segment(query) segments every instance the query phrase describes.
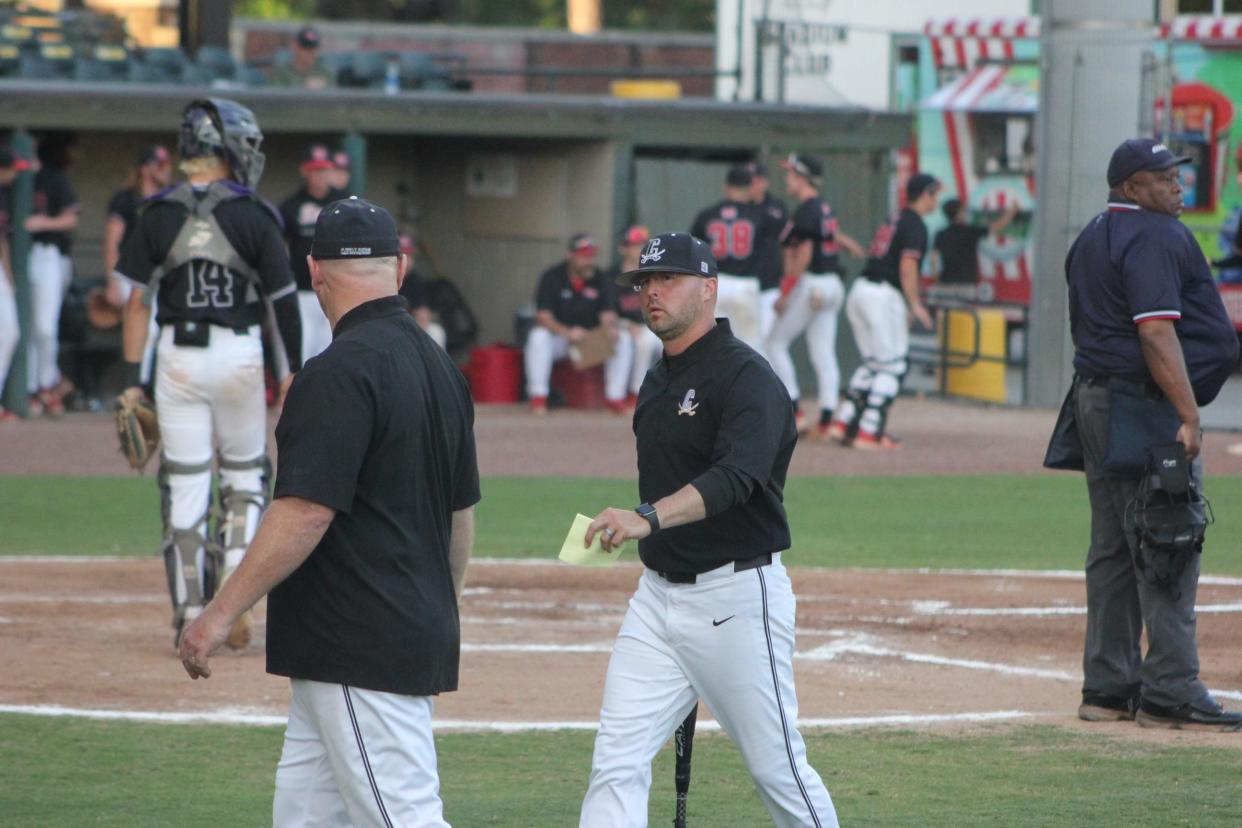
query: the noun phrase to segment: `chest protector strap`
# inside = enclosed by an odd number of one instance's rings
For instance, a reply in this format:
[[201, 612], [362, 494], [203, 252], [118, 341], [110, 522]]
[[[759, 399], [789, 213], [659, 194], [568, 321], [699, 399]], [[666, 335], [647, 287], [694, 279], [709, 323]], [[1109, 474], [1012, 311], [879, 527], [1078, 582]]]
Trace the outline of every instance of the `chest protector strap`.
[[[248, 283], [246, 301], [258, 301], [259, 272], [242, 258], [224, 233], [214, 214], [215, 208], [224, 201], [249, 197], [220, 180], [209, 185], [205, 195], [200, 198], [189, 183], [180, 184], [161, 196], [160, 200], [180, 204], [187, 209], [188, 215], [164, 261], [152, 274], [152, 287], [159, 279], [194, 260], [212, 262], [244, 277]], [[153, 289], [148, 295], [156, 295]]]

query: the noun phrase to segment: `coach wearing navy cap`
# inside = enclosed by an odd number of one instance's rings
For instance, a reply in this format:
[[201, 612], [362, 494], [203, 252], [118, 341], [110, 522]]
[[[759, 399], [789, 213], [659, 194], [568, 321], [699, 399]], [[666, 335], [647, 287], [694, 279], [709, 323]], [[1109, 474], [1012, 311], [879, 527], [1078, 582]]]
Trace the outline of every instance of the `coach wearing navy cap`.
[[444, 826], [431, 724], [432, 696], [457, 688], [460, 636], [457, 604], [473, 539], [473, 507], [480, 497], [473, 431], [473, 408], [465, 379], [442, 349], [414, 323], [397, 291], [405, 271], [395, 223], [383, 206], [352, 197], [327, 205], [318, 218], [310, 255], [311, 281], [333, 329], [333, 342], [296, 375], [277, 427], [278, 467], [273, 502], [243, 562], [183, 639], [182, 660], [191, 677], [208, 676], [207, 657], [223, 641], [235, 618], [268, 591], [267, 671], [291, 678], [292, 696], [283, 754], [277, 771], [273, 826], [320, 824]]
[[[1087, 614], [1080, 718], [1090, 721], [1137, 720], [1142, 726], [1234, 730], [1242, 729], [1242, 714], [1222, 711], [1199, 677], [1194, 606], [1199, 573], [1198, 548], [1158, 553], [1127, 521], [1145, 472], [1122, 456], [1121, 447], [1137, 443], [1139, 455], [1164, 444], [1183, 443], [1193, 485], [1201, 482], [1199, 407], [1212, 401], [1237, 363], [1238, 343], [1200, 247], [1179, 218], [1183, 205], [1178, 166], [1190, 160], [1149, 139], [1131, 139], [1116, 147], [1108, 167], [1109, 202], [1078, 236], [1065, 262], [1076, 375], [1069, 402], [1081, 445], [1092, 515], [1091, 542], [1086, 564]], [[1148, 411], [1137, 425], [1128, 425], [1123, 411]], [[1141, 655], [1140, 637], [1146, 628], [1148, 651]]]
[[780, 554], [791, 545], [782, 489], [796, 440], [793, 405], [766, 359], [733, 335], [728, 320], [716, 317], [717, 264], [706, 242], [682, 232], [653, 236], [640, 251], [638, 266], [618, 276], [617, 284], [640, 292], [645, 323], [663, 341], [663, 355], [642, 383], [633, 422], [637, 443], [639, 507], [606, 509], [593, 520], [584, 542], [598, 538], [609, 552], [635, 538], [645, 568], [614, 645], [606, 679], [589, 784], [580, 815], [581, 827], [647, 825], [651, 760], [681, 723], [693, 734], [693, 714], [702, 698], [739, 748], [753, 772], [760, 797], [777, 825], [837, 826], [833, 803], [819, 775], [810, 765], [796, 723], [797, 705], [792, 666], [795, 600]]

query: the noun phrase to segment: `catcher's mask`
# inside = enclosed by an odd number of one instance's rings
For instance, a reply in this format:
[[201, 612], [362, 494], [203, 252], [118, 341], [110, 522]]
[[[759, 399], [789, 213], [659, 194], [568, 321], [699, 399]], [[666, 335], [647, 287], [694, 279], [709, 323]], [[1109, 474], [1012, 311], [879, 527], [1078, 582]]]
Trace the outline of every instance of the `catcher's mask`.
[[1136, 495], [1127, 505], [1125, 515], [1125, 530], [1137, 538], [1139, 549], [1137, 560], [1139, 570], [1145, 579], [1162, 587], [1174, 588], [1192, 557], [1201, 553], [1206, 528], [1215, 521], [1210, 502], [1200, 493], [1198, 483], [1191, 478], [1190, 466], [1181, 443], [1150, 448], [1147, 469]]
[[219, 98], [193, 100], [183, 112], [179, 141], [179, 152], [182, 158], [188, 159], [216, 155], [229, 163], [233, 180], [250, 189], [256, 189], [264, 169], [265, 155], [260, 151], [263, 135], [252, 112], [247, 108], [231, 100]]

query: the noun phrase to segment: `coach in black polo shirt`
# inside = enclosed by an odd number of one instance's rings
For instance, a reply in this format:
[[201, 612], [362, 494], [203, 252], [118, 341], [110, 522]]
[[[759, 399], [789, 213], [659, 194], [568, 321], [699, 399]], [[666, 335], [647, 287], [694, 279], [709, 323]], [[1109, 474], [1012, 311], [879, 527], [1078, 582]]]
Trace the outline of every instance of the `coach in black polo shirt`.
[[[1170, 425], [1162, 443], [1182, 442], [1195, 480], [1201, 477], [1199, 407], [1213, 401], [1238, 359], [1237, 340], [1211, 276], [1205, 257], [1187, 227], [1177, 220], [1183, 206], [1177, 167], [1191, 159], [1176, 156], [1152, 140], [1133, 139], [1118, 146], [1108, 166], [1109, 201], [1107, 210], [1094, 218], [1075, 241], [1066, 261], [1071, 329], [1075, 350], [1074, 417], [1081, 440], [1092, 514], [1091, 543], [1086, 565], [1087, 612], [1081, 718], [1090, 721], [1137, 719], [1143, 726], [1232, 730], [1242, 727], [1242, 715], [1223, 711], [1200, 680], [1194, 608], [1200, 561], [1194, 554], [1171, 585], [1156, 584], [1139, 572], [1134, 560], [1142, 555], [1136, 540], [1124, 531], [1125, 511], [1137, 492], [1141, 477], [1111, 473], [1102, 468], [1110, 442], [1110, 413], [1121, 393], [1168, 401], [1179, 425]], [[1140, 639], [1146, 627], [1148, 652], [1141, 657]]]
[[635, 510], [607, 509], [595, 518], [585, 540], [589, 544], [598, 535], [607, 550], [637, 538], [645, 569], [620, 630], [609, 665], [589, 785], [580, 816], [580, 826], [646, 825], [651, 758], [702, 698], [738, 746], [754, 776], [761, 798], [778, 825], [837, 826], [833, 803], [818, 774], [807, 762], [803, 740], [796, 728], [797, 706], [792, 669], [795, 601], [780, 555], [791, 543], [782, 499], [786, 473], [797, 438], [792, 403], [765, 358], [734, 336], [726, 319], [716, 319], [716, 263], [706, 243], [686, 234], [670, 233], [651, 238], [640, 257], [640, 265], [617, 278], [622, 287], [639, 286], [645, 322], [662, 341], [665, 353], [643, 382], [634, 416], [642, 504]]
[[431, 696], [457, 688], [460, 641], [457, 603], [473, 538], [473, 506], [479, 499], [472, 405], [465, 380], [449, 358], [413, 321], [397, 291], [406, 269], [393, 219], [381, 206], [353, 197], [328, 205], [319, 216], [310, 256], [311, 281], [333, 329], [333, 343], [295, 377], [276, 431], [279, 453], [274, 500], [242, 565], [184, 637], [180, 654], [191, 677], [208, 676], [207, 657], [225, 638], [234, 618], [269, 590], [267, 642], [269, 672], [292, 678], [292, 699], [283, 755], [277, 772], [273, 825], [302, 826], [313, 815], [318, 824], [443, 826], [431, 726]]

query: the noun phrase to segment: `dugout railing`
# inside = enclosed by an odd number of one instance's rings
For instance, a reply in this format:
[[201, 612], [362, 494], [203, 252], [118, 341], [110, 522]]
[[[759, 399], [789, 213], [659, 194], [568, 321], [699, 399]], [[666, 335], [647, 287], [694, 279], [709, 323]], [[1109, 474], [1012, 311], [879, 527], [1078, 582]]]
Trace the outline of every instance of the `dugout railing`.
[[[1028, 330], [1029, 308], [1023, 305], [981, 301], [931, 294], [924, 303], [933, 314], [935, 326], [931, 332], [912, 334], [908, 357], [911, 367], [918, 366], [935, 369], [935, 393], [942, 396], [1024, 406], [1026, 400], [1026, 381], [1029, 363], [1025, 337]], [[1018, 379], [1015, 399], [1009, 399], [1007, 376], [1010, 371], [1017, 371]], [[960, 382], [970, 370], [981, 366], [993, 367], [994, 371], [979, 371], [973, 382]], [[997, 346], [993, 330], [985, 337], [985, 326], [992, 329], [998, 320], [1003, 324], [1003, 332]], [[989, 388], [990, 383], [999, 383], [999, 388]], [[1020, 348], [1013, 345], [1015, 341], [1021, 342]]]

